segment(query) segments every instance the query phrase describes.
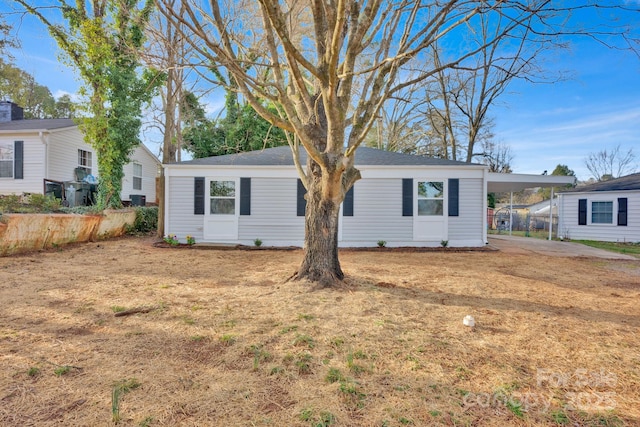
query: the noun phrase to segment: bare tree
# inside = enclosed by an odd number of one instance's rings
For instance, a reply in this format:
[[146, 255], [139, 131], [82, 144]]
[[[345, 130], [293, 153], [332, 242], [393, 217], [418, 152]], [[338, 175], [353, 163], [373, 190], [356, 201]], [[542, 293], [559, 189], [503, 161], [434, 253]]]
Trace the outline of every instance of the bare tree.
[[496, 143], [489, 139], [485, 139], [483, 142], [482, 158], [481, 162], [489, 167], [489, 172], [504, 173], [512, 173], [511, 163], [512, 163], [514, 157], [509, 146], [501, 143]]
[[625, 151], [621, 148], [620, 143], [610, 150], [604, 149], [600, 151], [590, 153], [585, 160], [585, 165], [594, 178], [598, 181], [605, 181], [609, 179], [616, 178], [635, 172], [637, 165], [635, 162], [636, 156], [631, 148]]
[[381, 109], [376, 121], [364, 143], [367, 146], [383, 150], [405, 153], [419, 154], [427, 134], [427, 130], [424, 125], [424, 116], [415, 108], [419, 100], [414, 98], [415, 88], [408, 88], [402, 96], [397, 96], [387, 102], [385, 106]]
[[[148, 128], [158, 130], [163, 137], [161, 159], [163, 164], [181, 160], [181, 150], [183, 146], [182, 127], [182, 113], [184, 109], [184, 98], [186, 92], [192, 90], [193, 81], [186, 89], [188, 74], [193, 74], [185, 64], [190, 58], [192, 51], [190, 44], [185, 39], [187, 35], [177, 22], [167, 19], [163, 14], [155, 13], [146, 29], [148, 41], [146, 50], [143, 55], [144, 61], [152, 67], [164, 72], [164, 84], [160, 88], [158, 100], [161, 104], [155, 108], [152, 115], [152, 122]], [[159, 184], [157, 189], [159, 205], [157, 235], [162, 238], [164, 234], [164, 172], [162, 171]], [[181, 2], [174, 0], [167, 0], [164, 5], [171, 8], [177, 14], [181, 14], [184, 6]]]
[[[535, 37], [547, 38], [557, 36], [564, 28], [552, 28], [558, 18], [576, 6], [557, 6], [549, 0], [505, 0], [494, 2], [481, 2], [469, 0], [413, 1], [386, 2], [381, 0], [261, 0], [254, 2], [239, 0], [231, 2], [212, 1], [200, 8], [194, 1], [184, 1], [185, 11], [179, 16], [165, 0], [158, 0], [167, 16], [185, 26], [191, 33], [189, 39], [203, 58], [203, 64], [218, 64], [232, 75], [238, 90], [259, 114], [276, 126], [294, 134], [291, 145], [298, 172], [306, 188], [305, 255], [296, 277], [331, 285], [343, 277], [337, 250], [339, 208], [347, 191], [361, 176], [354, 166], [354, 155], [374, 125], [385, 102], [403, 89], [422, 82], [444, 69], [460, 67], [484, 49], [507, 37], [521, 38], [528, 28], [535, 28]], [[500, 26], [484, 43], [460, 46], [460, 37], [474, 33], [482, 20], [499, 22]], [[442, 64], [429, 66], [428, 52], [436, 45], [445, 46], [448, 40], [452, 49], [441, 56]], [[280, 109], [276, 115], [264, 107], [262, 100], [270, 101]], [[305, 168], [298, 158], [302, 147], [308, 154]]]
[[[505, 22], [512, 18], [508, 15], [496, 15], [482, 14], [476, 20], [477, 24], [469, 34], [471, 45], [482, 47], [472, 60], [452, 68], [441, 68], [434, 76], [426, 90], [424, 115], [431, 123], [435, 137], [433, 143], [442, 147], [441, 151], [448, 154], [450, 159], [457, 160], [459, 155], [464, 156], [464, 161], [472, 162], [474, 157], [485, 158], [486, 150], [483, 141], [492, 124], [489, 114], [491, 107], [514, 79], [525, 79], [529, 81], [553, 81], [559, 79], [560, 75], [552, 77], [544, 74], [538, 64], [540, 54], [551, 48], [566, 47], [555, 38], [539, 37], [535, 33], [534, 22], [538, 16], [532, 15], [525, 17], [522, 25], [514, 29], [508, 37], [501, 37]], [[437, 68], [441, 63], [441, 48], [436, 45], [433, 49], [433, 61]], [[481, 151], [476, 150], [479, 143]]]

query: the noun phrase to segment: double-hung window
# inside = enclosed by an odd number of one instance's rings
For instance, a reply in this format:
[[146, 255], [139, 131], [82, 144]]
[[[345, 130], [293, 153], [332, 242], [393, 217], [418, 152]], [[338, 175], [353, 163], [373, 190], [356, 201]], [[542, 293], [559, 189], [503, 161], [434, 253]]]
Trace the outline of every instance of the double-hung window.
[[138, 163], [133, 163], [133, 189], [136, 190], [142, 190], [142, 164]]
[[80, 149], [78, 149], [78, 164], [79, 168], [84, 169], [87, 175], [92, 175], [92, 152]]
[[235, 215], [235, 200], [236, 196], [235, 185], [235, 181], [210, 181], [210, 214], [217, 215]]
[[444, 181], [422, 181], [418, 183], [418, 196], [417, 194], [418, 212], [419, 216], [443, 216], [444, 196]]
[[591, 224], [613, 224], [613, 201], [593, 201], [591, 207]]
[[0, 142], [0, 178], [14, 178], [14, 142]]

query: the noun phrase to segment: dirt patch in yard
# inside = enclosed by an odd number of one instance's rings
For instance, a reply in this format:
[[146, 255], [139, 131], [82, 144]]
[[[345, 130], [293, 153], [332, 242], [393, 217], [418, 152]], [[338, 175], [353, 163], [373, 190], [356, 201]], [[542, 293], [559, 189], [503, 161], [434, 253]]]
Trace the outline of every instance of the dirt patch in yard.
[[[366, 251], [344, 250], [339, 254], [348, 279], [342, 288], [309, 291], [309, 284], [287, 281], [303, 257], [300, 250], [277, 251], [197, 250], [155, 247], [151, 239], [126, 238], [0, 259], [0, 425], [75, 426], [114, 425], [114, 418], [126, 426], [363, 426], [446, 425], [455, 426], [640, 425], [640, 279], [636, 261], [518, 255], [495, 251], [464, 252]], [[466, 314], [475, 317], [474, 329], [462, 324]], [[116, 317], [117, 313], [138, 308], [144, 311]]]

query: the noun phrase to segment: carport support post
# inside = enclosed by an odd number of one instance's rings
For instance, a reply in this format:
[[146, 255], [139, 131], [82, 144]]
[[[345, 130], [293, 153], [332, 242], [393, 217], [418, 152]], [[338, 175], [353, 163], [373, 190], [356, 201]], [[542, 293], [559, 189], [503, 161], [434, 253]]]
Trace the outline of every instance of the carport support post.
[[509, 234], [511, 237], [512, 233], [512, 229], [513, 211], [513, 191], [511, 191], [510, 194], [510, 201], [509, 220]]
[[548, 240], [552, 240], [553, 217], [553, 213], [552, 209], [553, 207], [554, 191], [554, 187], [551, 187], [550, 196], [550, 204], [549, 225], [549, 233]]

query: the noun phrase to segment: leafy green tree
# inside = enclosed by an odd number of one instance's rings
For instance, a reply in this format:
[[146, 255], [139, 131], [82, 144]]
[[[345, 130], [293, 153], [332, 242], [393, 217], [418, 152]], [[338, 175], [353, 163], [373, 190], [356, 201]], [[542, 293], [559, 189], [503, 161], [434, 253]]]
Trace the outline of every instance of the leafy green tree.
[[[186, 104], [191, 112], [190, 120], [184, 128], [183, 137], [186, 144], [186, 148], [194, 157], [198, 158], [243, 152], [278, 146], [287, 145], [286, 135], [283, 130], [272, 125], [264, 119], [248, 104], [239, 104], [236, 92], [227, 91], [226, 100], [226, 116], [218, 120], [208, 120], [204, 115], [204, 111], [192, 96]], [[272, 110], [275, 114], [275, 108], [268, 106], [264, 108]]]
[[80, 123], [85, 139], [96, 150], [100, 179], [97, 204], [102, 208], [119, 208], [122, 204], [119, 196], [121, 191], [124, 165], [129, 162], [129, 156], [140, 143], [139, 135], [141, 124], [140, 120], [142, 105], [151, 99], [155, 89], [161, 81], [159, 73], [141, 68], [139, 56], [144, 40], [144, 27], [148, 23], [153, 7], [153, 0], [145, 0], [143, 4], [135, 0], [96, 0], [92, 2], [76, 0], [75, 7], [61, 0], [58, 9], [67, 25], [53, 23], [35, 7], [25, 0], [15, 0], [44, 23], [72, 66], [77, 68], [83, 81], [80, 93], [89, 99], [81, 106], [89, 115], [81, 119]]
[[38, 84], [32, 75], [10, 63], [4, 61], [0, 58], [0, 98], [10, 100], [19, 105], [24, 109], [24, 115], [25, 119], [32, 119], [57, 118], [56, 101], [52, 95], [48, 87]]
[[4, 22], [5, 21], [0, 20], [0, 57], [5, 57], [12, 58], [7, 48], [14, 48], [19, 47], [19, 42], [16, 38], [11, 35], [11, 31], [12, 27]]
[[65, 94], [56, 100], [55, 107], [55, 118], [73, 118], [76, 116], [77, 106], [72, 100], [70, 94]]
[[[552, 172], [551, 175], [558, 176], [571, 176], [575, 177], [576, 176], [574, 171], [570, 169], [567, 165], [558, 164]], [[540, 188], [539, 193], [543, 198], [543, 200], [548, 200], [551, 196], [551, 188]], [[554, 187], [554, 193], [558, 191], [564, 187]], [[569, 188], [573, 187], [573, 184], [568, 184], [563, 188]]]

